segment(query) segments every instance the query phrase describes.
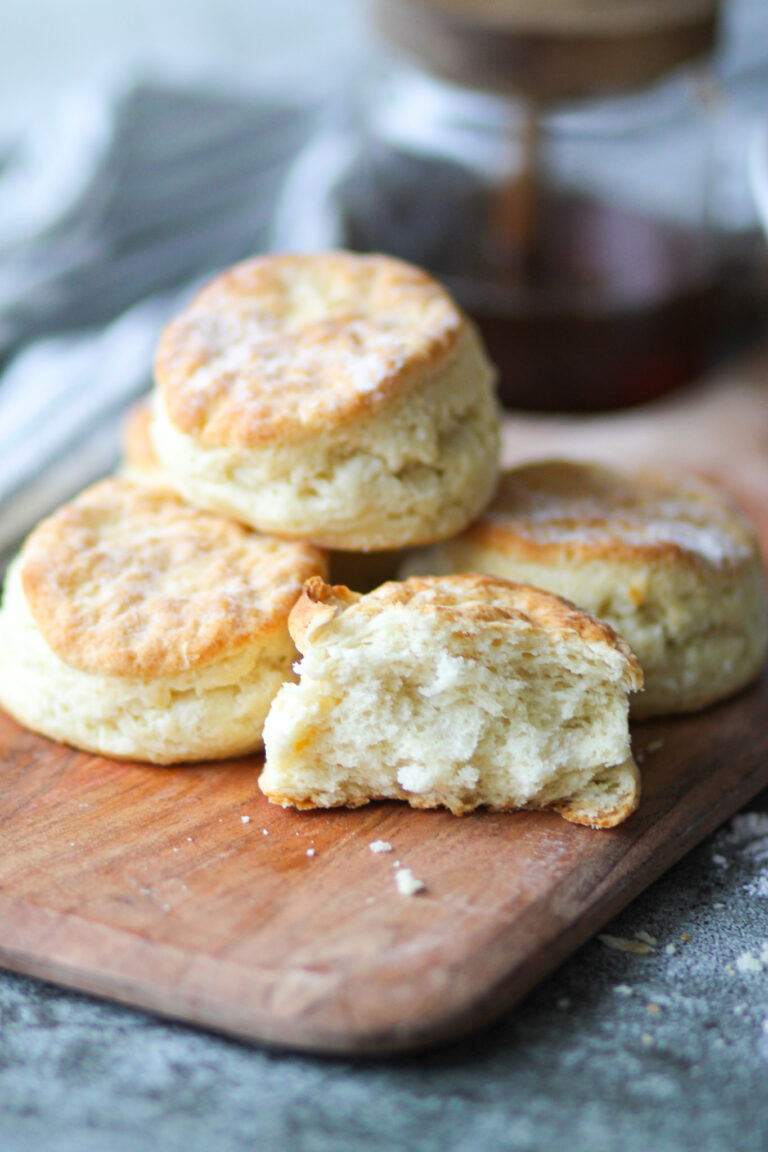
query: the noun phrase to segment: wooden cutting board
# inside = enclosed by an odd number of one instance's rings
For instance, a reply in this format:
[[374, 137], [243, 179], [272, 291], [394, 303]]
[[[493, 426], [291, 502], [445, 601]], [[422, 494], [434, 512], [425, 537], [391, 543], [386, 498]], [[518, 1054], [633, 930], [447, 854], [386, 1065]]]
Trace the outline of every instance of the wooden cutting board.
[[[0, 963], [10, 968], [244, 1038], [318, 1052], [391, 1053], [455, 1037], [492, 1019], [520, 998], [660, 874], [768, 783], [768, 674], [743, 696], [700, 715], [639, 725], [633, 737], [645, 779], [639, 812], [617, 830], [591, 832], [549, 813], [479, 814], [463, 818], [387, 803], [356, 811], [301, 813], [270, 807], [256, 787], [258, 760], [160, 770], [83, 755], [26, 732], [0, 713]], [[700, 443], [712, 439], [703, 463], [746, 500], [768, 537], [768, 419], [760, 369], [732, 384], [730, 406], [716, 387], [635, 416], [583, 422], [517, 420], [508, 426], [507, 456], [569, 451], [640, 461], [662, 452], [666, 437], [674, 436], [675, 460], [700, 467]], [[393, 881], [396, 860], [427, 885], [418, 896], [402, 896]], [[394, 851], [375, 855], [369, 847], [374, 840], [389, 841]]]

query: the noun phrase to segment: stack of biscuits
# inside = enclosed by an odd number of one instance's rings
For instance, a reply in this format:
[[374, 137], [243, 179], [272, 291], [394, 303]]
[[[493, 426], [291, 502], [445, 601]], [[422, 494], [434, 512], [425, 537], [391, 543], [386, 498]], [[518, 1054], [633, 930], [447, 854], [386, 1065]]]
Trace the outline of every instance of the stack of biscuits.
[[163, 765], [267, 751], [259, 785], [271, 801], [300, 808], [362, 804], [385, 797], [450, 810], [553, 808], [570, 820], [595, 827], [612, 827], [635, 810], [640, 788], [628, 731], [629, 694], [636, 717], [695, 710], [737, 692], [760, 672], [768, 643], [768, 617], [761, 559], [753, 530], [719, 493], [700, 481], [557, 461], [500, 472], [500, 426], [491, 368], [476, 330], [441, 286], [417, 268], [384, 256], [330, 253], [261, 257], [233, 267], [208, 285], [166, 329], [157, 350], [154, 396], [128, 420], [122, 471], [87, 490], [36, 528], [8, 572], [0, 618], [0, 703], [30, 729], [91, 752]]

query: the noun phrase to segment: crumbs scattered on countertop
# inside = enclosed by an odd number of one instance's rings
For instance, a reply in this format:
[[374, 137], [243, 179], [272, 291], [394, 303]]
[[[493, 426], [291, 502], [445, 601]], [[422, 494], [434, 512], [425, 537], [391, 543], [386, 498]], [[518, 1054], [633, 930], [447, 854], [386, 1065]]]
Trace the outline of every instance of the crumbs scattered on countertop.
[[391, 852], [393, 848], [392, 844], [383, 840], [377, 840], [370, 842], [369, 847], [372, 852], [377, 854]]
[[608, 934], [601, 934], [597, 937], [605, 946], [611, 949], [636, 955], [649, 955], [655, 951], [655, 941], [651, 943], [654, 938], [648, 936], [644, 933], [636, 933], [636, 939], [629, 939]]
[[400, 894], [408, 896], [413, 896], [425, 890], [425, 886], [424, 882], [416, 878], [411, 869], [402, 867], [395, 872], [395, 881]]

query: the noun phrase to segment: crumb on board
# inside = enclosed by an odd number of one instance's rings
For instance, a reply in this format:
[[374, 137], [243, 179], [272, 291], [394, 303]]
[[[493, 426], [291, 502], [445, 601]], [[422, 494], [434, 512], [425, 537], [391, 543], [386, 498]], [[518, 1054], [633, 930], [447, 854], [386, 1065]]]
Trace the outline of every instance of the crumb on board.
[[241, 821], [243, 824], [247, 824], [251, 822], [251, 817], [247, 815], [242, 815], [241, 817]]
[[685, 943], [690, 942], [692, 938], [690, 934], [685, 932], [680, 935], [680, 939]]
[[369, 843], [369, 848], [373, 853], [378, 854], [390, 852], [393, 850], [392, 844], [383, 840], [376, 840]]
[[646, 1010], [648, 1014], [656, 1016], [661, 1014], [662, 1010], [660, 1005], [652, 1002], [646, 1006]]
[[395, 881], [400, 895], [413, 896], [425, 890], [425, 883], [414, 876], [412, 870], [408, 868], [399, 868], [395, 873]]
[[644, 940], [638, 939], [628, 939], [607, 934], [601, 934], [597, 937], [607, 948], [614, 950], [629, 953], [635, 955], [648, 955], [654, 953], [654, 946]]
[[630, 996], [632, 993], [632, 989], [629, 985], [623, 984], [619, 984], [614, 987], [614, 992], [619, 995], [624, 996]]
[[642, 930], [635, 933], [635, 939], [647, 944], [654, 949], [658, 944], [658, 939], [643, 930]]
[[314, 848], [310, 848], [306, 850], [306, 855], [309, 857], [313, 857], [316, 855], [316, 851]]
[[641, 1041], [644, 1047], [650, 1047], [654, 1044], [653, 1037], [648, 1033], [644, 1033], [641, 1038]]
[[674, 943], [670, 943], [665, 946], [665, 953], [668, 955], [674, 955], [677, 951], [677, 947]]
[[262, 834], [265, 836], [269, 835], [269, 830], [266, 828], [262, 828]]

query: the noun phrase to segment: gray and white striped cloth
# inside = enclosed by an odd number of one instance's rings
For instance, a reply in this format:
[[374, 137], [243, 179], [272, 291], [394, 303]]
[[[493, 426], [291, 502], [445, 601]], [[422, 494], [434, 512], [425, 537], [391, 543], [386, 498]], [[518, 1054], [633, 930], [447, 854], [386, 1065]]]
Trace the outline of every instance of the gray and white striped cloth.
[[96, 96], [63, 103], [56, 116], [0, 159], [0, 379], [0, 568], [4, 566], [34, 522], [117, 463], [120, 419], [131, 402], [149, 387], [154, 346], [161, 326], [194, 282], [227, 263], [265, 248], [275, 201], [287, 167], [312, 128], [310, 110], [272, 100], [144, 86], [131, 89], [109, 102]]

